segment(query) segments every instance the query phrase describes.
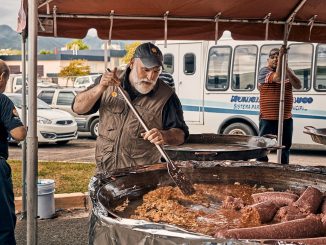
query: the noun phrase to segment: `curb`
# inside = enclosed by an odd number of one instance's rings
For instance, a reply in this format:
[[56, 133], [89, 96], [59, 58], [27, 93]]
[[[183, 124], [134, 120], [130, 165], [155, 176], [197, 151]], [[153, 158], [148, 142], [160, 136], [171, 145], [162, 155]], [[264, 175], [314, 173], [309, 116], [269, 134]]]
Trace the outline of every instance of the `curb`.
[[[70, 193], [58, 194], [54, 194], [55, 205], [55, 209], [81, 209], [90, 210], [91, 208], [91, 200], [90, 200], [88, 192], [82, 193], [83, 192], [80, 192], [76, 193]], [[15, 206], [16, 214], [20, 212], [22, 208], [22, 197], [16, 197], [15, 200]]]

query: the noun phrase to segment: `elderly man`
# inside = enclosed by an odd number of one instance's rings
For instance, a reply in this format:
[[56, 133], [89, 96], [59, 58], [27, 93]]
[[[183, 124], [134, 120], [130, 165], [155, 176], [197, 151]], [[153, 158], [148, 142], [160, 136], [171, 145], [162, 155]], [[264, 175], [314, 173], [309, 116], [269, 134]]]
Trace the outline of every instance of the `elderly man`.
[[[118, 72], [115, 68], [113, 72], [106, 71], [103, 75], [96, 83], [84, 92], [77, 95], [72, 106], [73, 110], [79, 114], [95, 113], [98, 109], [100, 114], [99, 131], [99, 135], [97, 139], [95, 156], [97, 165], [97, 173], [104, 173], [111, 172], [117, 169], [122, 168], [155, 163], [160, 161], [161, 156], [154, 144], [180, 145], [184, 142], [188, 135], [188, 128], [184, 122], [181, 104], [177, 96], [170, 87], [158, 78], [162, 70], [162, 65], [163, 57], [161, 52], [158, 47], [151, 43], [144, 43], [136, 48], [132, 61], [124, 72]], [[150, 129], [146, 133], [122, 97], [118, 92], [116, 86], [121, 84], [129, 96], [132, 103]]]
[[[258, 79], [260, 94], [260, 111], [259, 134], [261, 136], [268, 134], [272, 134], [277, 135], [278, 131], [279, 102], [280, 98], [281, 78], [282, 59], [286, 49], [282, 45], [281, 49], [275, 48], [270, 50], [269, 57], [267, 61], [267, 66], [262, 68], [259, 72]], [[283, 164], [289, 164], [289, 160], [290, 148], [292, 144], [293, 124], [292, 114], [293, 98], [292, 88], [301, 89], [301, 83], [299, 79], [291, 69], [286, 64], [285, 96], [284, 99], [284, 110], [283, 133], [283, 137], [282, 142], [285, 147], [282, 151], [281, 162]], [[267, 156], [256, 160], [260, 161], [269, 161]]]
[[19, 117], [13, 103], [8, 97], [3, 94], [9, 77], [9, 69], [4, 61], [0, 60], [0, 244], [4, 244], [9, 245], [16, 244], [14, 235], [14, 231], [16, 223], [13, 188], [11, 176], [11, 169], [9, 165], [6, 161], [8, 157], [8, 137], [10, 132], [11, 137], [18, 141], [24, 140], [26, 136], [26, 130], [19, 118]]

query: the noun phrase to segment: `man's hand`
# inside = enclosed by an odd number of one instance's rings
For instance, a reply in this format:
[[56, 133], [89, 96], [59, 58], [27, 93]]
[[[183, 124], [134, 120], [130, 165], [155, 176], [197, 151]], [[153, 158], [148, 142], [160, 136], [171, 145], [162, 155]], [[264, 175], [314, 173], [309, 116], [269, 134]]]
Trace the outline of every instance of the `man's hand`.
[[101, 86], [106, 89], [109, 86], [118, 86], [120, 85], [120, 81], [118, 77], [117, 76], [116, 71], [117, 73], [117, 68], [114, 68], [114, 70], [112, 72], [108, 70], [102, 75], [100, 82], [100, 86]]
[[164, 136], [162, 132], [158, 129], [156, 128], [154, 128], [145, 133], [141, 133], [141, 137], [142, 136], [144, 140], [148, 140], [152, 143], [156, 145], [161, 145], [165, 144]]
[[286, 52], [287, 54], [287, 50], [288, 50], [285, 45], [282, 45], [279, 51], [279, 57], [281, 57], [281, 59]]

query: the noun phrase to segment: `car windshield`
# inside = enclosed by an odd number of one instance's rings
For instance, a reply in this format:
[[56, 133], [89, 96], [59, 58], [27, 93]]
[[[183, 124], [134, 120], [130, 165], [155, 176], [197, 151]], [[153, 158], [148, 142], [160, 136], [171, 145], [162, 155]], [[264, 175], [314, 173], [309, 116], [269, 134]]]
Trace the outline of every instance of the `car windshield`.
[[[22, 108], [22, 97], [18, 95], [8, 95], [8, 96], [17, 108]], [[51, 107], [43, 101], [39, 99], [37, 99], [37, 109], [51, 109]], [[28, 104], [28, 101], [26, 101], [26, 104]]]
[[91, 76], [93, 82], [95, 82], [96, 78], [98, 78], [100, 75], [101, 74], [97, 75]]

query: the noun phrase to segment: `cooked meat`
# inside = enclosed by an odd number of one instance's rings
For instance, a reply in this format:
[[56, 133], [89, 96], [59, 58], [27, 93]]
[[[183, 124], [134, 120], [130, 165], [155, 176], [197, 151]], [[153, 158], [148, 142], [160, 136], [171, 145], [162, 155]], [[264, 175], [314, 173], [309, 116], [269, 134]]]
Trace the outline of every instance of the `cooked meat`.
[[266, 202], [258, 203], [248, 206], [242, 210], [242, 222], [245, 223], [252, 222], [250, 221], [259, 219], [260, 224], [266, 223], [272, 220], [274, 216], [278, 209], [278, 208], [273, 202], [267, 201]]
[[256, 193], [252, 195], [252, 197], [254, 201], [254, 203], [258, 203], [268, 201], [274, 202], [273, 203], [280, 207], [289, 205], [296, 201], [299, 197], [298, 195], [292, 193], [284, 192], [265, 192], [261, 193]]
[[293, 239], [297, 238], [318, 237], [323, 235], [323, 225], [320, 218], [321, 217], [311, 216], [306, 218], [294, 220], [277, 224], [248, 228], [233, 229], [222, 231], [216, 233], [215, 237], [220, 238], [250, 239]]
[[274, 218], [274, 222], [282, 222], [289, 221], [297, 219], [301, 219], [306, 217], [310, 214], [308, 213], [304, 213], [299, 210], [300, 209], [292, 205], [289, 206], [281, 207], [277, 212]]
[[300, 197], [295, 203], [293, 203], [294, 206], [299, 208], [300, 211], [304, 213], [311, 213], [316, 214], [317, 211], [320, 206], [321, 203], [323, 198], [323, 194], [317, 189], [313, 187], [308, 187]]
[[240, 198], [236, 198], [232, 196], [227, 196], [223, 202], [223, 203], [222, 207], [225, 208], [233, 209], [235, 210], [239, 210], [243, 208], [245, 206], [243, 200]]

